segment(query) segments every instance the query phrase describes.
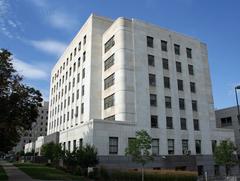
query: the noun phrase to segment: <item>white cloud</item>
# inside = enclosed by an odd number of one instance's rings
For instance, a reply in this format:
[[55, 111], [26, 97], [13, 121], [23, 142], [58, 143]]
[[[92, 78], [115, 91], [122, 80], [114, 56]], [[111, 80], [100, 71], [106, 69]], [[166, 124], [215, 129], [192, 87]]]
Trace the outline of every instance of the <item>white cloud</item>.
[[48, 18], [49, 23], [54, 27], [59, 28], [66, 29], [68, 30], [73, 28], [76, 27], [77, 23], [77, 21], [74, 17], [70, 16], [67, 13], [56, 11], [51, 14], [50, 15]]
[[6, 17], [5, 16], [8, 12], [9, 5], [7, 1], [5, 0], [0, 0], [0, 18]]
[[44, 8], [48, 6], [47, 1], [45, 0], [33, 0], [29, 1], [31, 2], [35, 5], [39, 7]]
[[45, 79], [48, 77], [47, 71], [46, 73], [44, 70], [39, 69], [39, 67], [35, 65], [29, 64], [23, 61], [13, 57], [13, 64], [15, 68], [19, 73], [20, 74], [27, 78], [32, 79], [39, 79], [37, 80], [42, 79], [40, 80]]
[[38, 41], [34, 40], [29, 42], [31, 43], [30, 44], [36, 48], [40, 50], [51, 54], [58, 55], [58, 56], [62, 54], [67, 46], [66, 44], [58, 41], [52, 40], [42, 40]]

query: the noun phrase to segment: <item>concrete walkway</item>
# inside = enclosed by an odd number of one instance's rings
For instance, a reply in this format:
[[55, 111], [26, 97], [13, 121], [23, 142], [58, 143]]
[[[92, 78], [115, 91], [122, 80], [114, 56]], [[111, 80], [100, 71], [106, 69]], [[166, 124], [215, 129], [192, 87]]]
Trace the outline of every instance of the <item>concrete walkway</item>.
[[29, 176], [20, 170], [11, 163], [9, 163], [5, 161], [0, 161], [0, 165], [2, 165], [5, 171], [8, 176], [9, 181], [33, 181], [33, 179]]

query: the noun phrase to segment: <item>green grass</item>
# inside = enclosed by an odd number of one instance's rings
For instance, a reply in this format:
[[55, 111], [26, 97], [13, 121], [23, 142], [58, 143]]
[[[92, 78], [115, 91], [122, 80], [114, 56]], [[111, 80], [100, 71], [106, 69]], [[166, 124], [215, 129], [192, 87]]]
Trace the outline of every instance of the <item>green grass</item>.
[[56, 169], [57, 168], [47, 166], [40, 164], [25, 163], [23, 164], [15, 164], [18, 168], [27, 174], [34, 179], [49, 180], [72, 180], [87, 181], [86, 179], [80, 176], [70, 175], [72, 174], [67, 173], [62, 170]]
[[7, 181], [8, 180], [8, 176], [6, 175], [5, 171], [1, 165], [0, 166], [0, 180], [3, 181]]

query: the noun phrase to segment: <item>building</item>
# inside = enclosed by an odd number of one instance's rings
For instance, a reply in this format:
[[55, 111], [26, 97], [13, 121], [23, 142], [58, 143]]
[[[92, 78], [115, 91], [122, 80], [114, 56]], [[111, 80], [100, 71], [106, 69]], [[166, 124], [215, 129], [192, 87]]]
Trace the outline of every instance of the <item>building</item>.
[[88, 143], [97, 146], [98, 154], [102, 163], [114, 165], [113, 161], [123, 167], [134, 165], [124, 163], [128, 162], [124, 156], [128, 141], [135, 136], [137, 130], [146, 129], [152, 138], [152, 153], [161, 156], [151, 167], [163, 167], [197, 169], [201, 173], [206, 170], [214, 170], [212, 155], [212, 144], [225, 139], [235, 140], [232, 130], [216, 128], [216, 124], [209, 70], [207, 48], [205, 44], [197, 40], [139, 20], [122, 18], [113, 20], [95, 15], [91, 15], [67, 48], [54, 67], [51, 74], [50, 99], [48, 126], [48, 136], [59, 131], [59, 141], [64, 149], [71, 150], [80, 145]]
[[235, 141], [236, 145], [240, 148], [240, 122], [238, 120], [238, 116], [237, 118], [238, 113], [237, 106], [233, 106], [235, 107], [231, 107], [217, 110], [214, 112], [216, 113], [217, 127], [222, 128], [226, 128], [234, 130], [235, 137]]
[[38, 114], [39, 114], [36, 120], [37, 121], [32, 124], [32, 129], [24, 132], [19, 142], [13, 150], [16, 152], [24, 151], [24, 148], [25, 144], [34, 142], [37, 138], [37, 137], [42, 136], [46, 136], [47, 134], [47, 127], [48, 113], [48, 109], [49, 105], [48, 102], [43, 102], [41, 107], [38, 108]]

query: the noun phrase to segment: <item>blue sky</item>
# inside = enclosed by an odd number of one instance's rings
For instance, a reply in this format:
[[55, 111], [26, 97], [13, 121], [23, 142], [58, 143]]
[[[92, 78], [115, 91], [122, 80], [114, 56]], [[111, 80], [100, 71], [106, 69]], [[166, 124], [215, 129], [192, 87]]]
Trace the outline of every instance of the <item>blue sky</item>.
[[208, 45], [210, 69], [213, 88], [213, 95], [216, 108], [220, 108], [235, 105], [234, 86], [240, 83], [239, 71], [240, 65], [240, 0], [135, 0], [71, 0], [0, 0], [0, 48], [8, 48], [14, 55], [14, 63], [16, 67], [25, 78], [25, 82], [41, 91], [45, 99], [48, 99], [50, 73], [51, 69], [66, 46], [71, 40], [91, 13], [106, 16], [114, 19], [121, 16], [140, 19], [199, 39]]

